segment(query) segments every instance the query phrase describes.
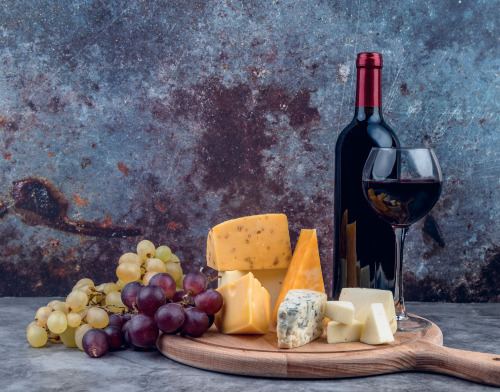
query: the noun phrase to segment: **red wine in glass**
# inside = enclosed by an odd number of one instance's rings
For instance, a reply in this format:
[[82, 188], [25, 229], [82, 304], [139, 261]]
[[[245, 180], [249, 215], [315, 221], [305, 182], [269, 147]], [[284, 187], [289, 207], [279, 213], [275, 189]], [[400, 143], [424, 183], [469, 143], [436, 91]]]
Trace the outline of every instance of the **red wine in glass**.
[[399, 331], [414, 331], [428, 328], [431, 324], [426, 320], [408, 315], [405, 308], [403, 293], [403, 250], [406, 233], [410, 225], [422, 218], [432, 209], [440, 196], [442, 185], [442, 176], [438, 161], [433, 151], [425, 148], [372, 148], [363, 169], [362, 182], [362, 189], [369, 206], [384, 220], [392, 227], [396, 239], [395, 260], [396, 272], [394, 288], [394, 298]]
[[437, 179], [385, 179], [387, 180], [364, 181], [364, 188], [367, 189], [368, 200], [375, 212], [392, 226], [401, 227], [411, 225], [425, 216], [432, 208], [440, 196], [442, 185], [441, 181]]

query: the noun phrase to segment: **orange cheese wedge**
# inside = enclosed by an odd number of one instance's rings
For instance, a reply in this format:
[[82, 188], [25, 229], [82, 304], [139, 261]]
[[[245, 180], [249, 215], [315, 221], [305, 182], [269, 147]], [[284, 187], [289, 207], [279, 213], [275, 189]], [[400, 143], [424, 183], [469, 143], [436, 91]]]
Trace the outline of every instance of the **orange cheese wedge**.
[[302, 229], [300, 234], [289, 266], [279, 295], [274, 308], [271, 319], [276, 325], [277, 321], [277, 314], [279, 306], [283, 302], [288, 291], [294, 289], [305, 289], [317, 291], [325, 293], [325, 289], [321, 267], [318, 247], [317, 234], [315, 229]]

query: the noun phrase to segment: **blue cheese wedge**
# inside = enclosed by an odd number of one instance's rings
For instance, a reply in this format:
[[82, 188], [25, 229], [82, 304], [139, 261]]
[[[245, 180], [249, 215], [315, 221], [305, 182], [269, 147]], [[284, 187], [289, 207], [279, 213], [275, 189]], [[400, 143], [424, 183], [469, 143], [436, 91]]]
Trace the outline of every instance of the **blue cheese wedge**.
[[310, 290], [300, 289], [292, 289], [287, 294], [284, 301], [279, 307], [277, 317], [277, 328], [278, 346], [281, 348], [293, 348], [302, 346], [322, 336], [324, 328], [327, 297], [325, 293]]

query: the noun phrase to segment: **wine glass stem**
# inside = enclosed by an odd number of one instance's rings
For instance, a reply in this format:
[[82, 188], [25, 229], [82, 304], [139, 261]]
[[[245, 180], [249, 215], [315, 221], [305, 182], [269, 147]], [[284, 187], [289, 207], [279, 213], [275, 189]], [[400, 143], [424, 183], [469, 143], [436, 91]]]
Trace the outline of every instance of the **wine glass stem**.
[[397, 320], [405, 320], [407, 316], [405, 308], [403, 292], [403, 255], [404, 243], [407, 231], [407, 228], [393, 227], [396, 240], [395, 254], [396, 260], [396, 275], [395, 290], [394, 295], [396, 315]]

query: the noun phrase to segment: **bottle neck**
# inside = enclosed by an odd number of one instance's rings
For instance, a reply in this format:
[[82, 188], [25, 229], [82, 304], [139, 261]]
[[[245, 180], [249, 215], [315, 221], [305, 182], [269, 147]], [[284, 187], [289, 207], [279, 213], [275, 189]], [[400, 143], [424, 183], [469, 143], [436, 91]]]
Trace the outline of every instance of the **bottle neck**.
[[381, 67], [358, 67], [357, 70], [356, 105], [356, 109], [364, 107], [372, 107], [381, 108]]

